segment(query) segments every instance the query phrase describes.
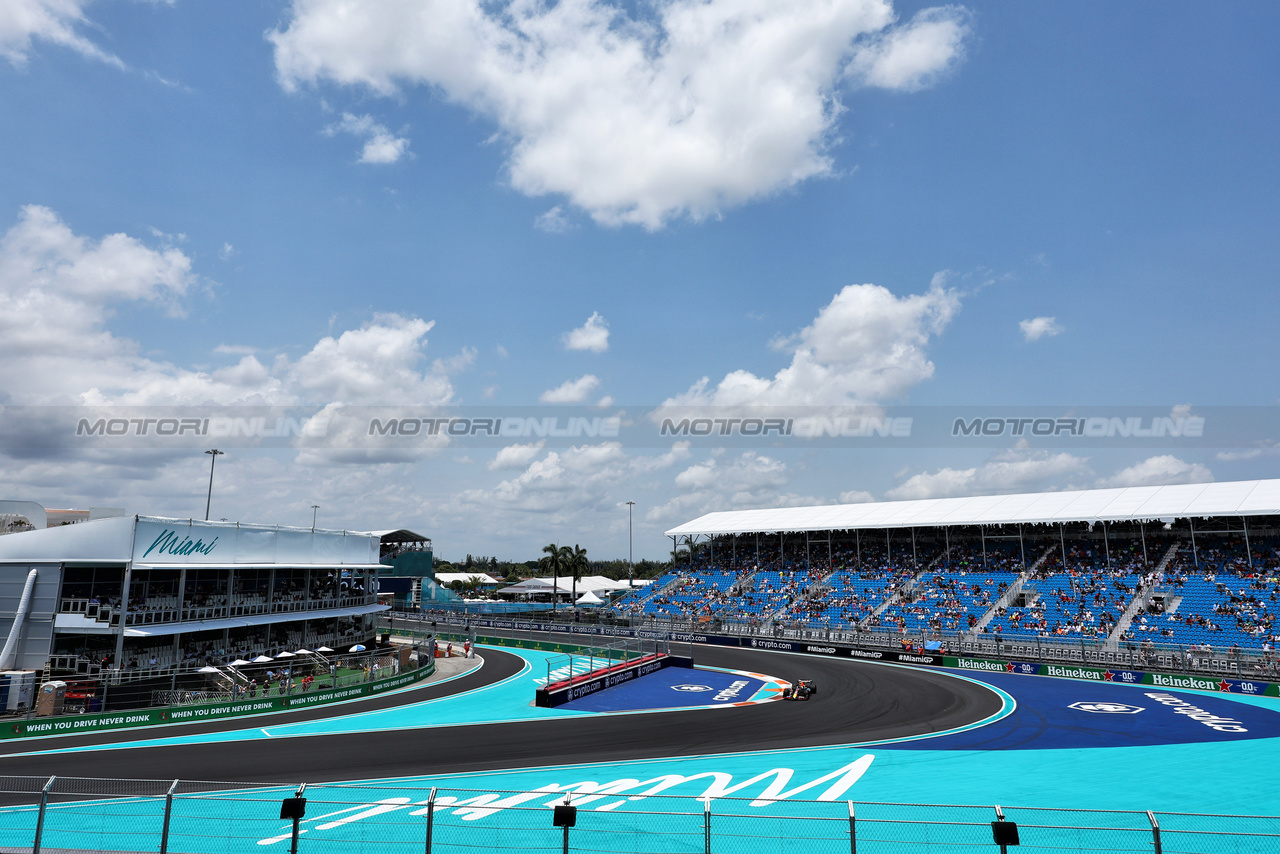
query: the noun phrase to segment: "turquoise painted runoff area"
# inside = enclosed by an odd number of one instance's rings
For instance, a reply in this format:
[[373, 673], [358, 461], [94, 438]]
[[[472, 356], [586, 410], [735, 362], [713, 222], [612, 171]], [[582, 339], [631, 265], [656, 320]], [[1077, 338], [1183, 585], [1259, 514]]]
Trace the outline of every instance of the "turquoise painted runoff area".
[[[756, 797], [776, 781], [782, 786], [752, 810], [800, 808], [800, 802], [822, 798], [835, 807], [847, 800], [890, 803], [1027, 805], [1061, 809], [1105, 809], [1252, 815], [1275, 813], [1280, 802], [1280, 775], [1273, 772], [1280, 757], [1280, 738], [1138, 746], [1006, 750], [928, 749], [929, 738], [898, 744], [874, 744], [733, 754], [370, 781], [377, 788], [360, 790], [370, 804], [382, 800], [382, 812], [408, 812], [432, 785], [463, 800], [485, 793], [551, 791], [569, 786], [577, 790], [625, 789], [628, 784], [676, 774], [686, 778], [663, 790], [664, 795], [692, 798], [710, 794]], [[537, 708], [530, 704], [538, 673], [545, 677], [545, 662], [553, 653], [513, 649], [529, 663], [520, 674], [496, 685], [459, 695], [383, 711], [347, 715], [319, 721], [242, 730], [222, 734], [154, 739], [132, 744], [148, 745], [312, 735], [372, 729], [456, 725], [519, 719], [563, 718], [587, 713]], [[1181, 691], [1171, 692], [1192, 702], [1206, 696], [1276, 714], [1275, 700]], [[1128, 691], [1134, 704], [1150, 706], [1149, 686], [1109, 686], [1109, 699]], [[483, 828], [491, 815], [458, 814], [466, 825]], [[1091, 700], [1094, 684], [1073, 680], [1082, 701]], [[17, 811], [0, 812], [0, 824], [23, 821]], [[1019, 682], [1006, 679], [1001, 684], [1014, 699], [1020, 692]], [[589, 809], [608, 807], [616, 798], [599, 801]], [[988, 726], [999, 727], [1006, 715], [995, 715]], [[981, 674], [955, 675], [982, 683]], [[315, 825], [312, 839], [330, 833]], [[719, 712], [732, 722], [732, 708]], [[341, 823], [349, 829], [364, 818]], [[319, 801], [320, 790], [307, 790]], [[1040, 678], [1027, 676], [1028, 687]], [[651, 798], [654, 811], [663, 808]]]

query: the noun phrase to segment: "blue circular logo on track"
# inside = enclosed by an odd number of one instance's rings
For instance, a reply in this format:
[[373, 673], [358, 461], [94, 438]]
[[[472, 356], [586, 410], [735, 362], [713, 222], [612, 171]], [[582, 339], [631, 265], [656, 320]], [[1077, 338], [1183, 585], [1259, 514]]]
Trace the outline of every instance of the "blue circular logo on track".
[[679, 684], [671, 686], [673, 691], [688, 692], [694, 693], [701, 692], [707, 692], [713, 690], [711, 686], [696, 684]]

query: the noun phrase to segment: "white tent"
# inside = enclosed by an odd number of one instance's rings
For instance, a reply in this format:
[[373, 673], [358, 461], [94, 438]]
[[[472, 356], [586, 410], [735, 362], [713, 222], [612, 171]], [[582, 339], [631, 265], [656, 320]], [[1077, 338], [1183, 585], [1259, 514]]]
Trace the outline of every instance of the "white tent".
[[1049, 524], [1076, 522], [1165, 520], [1196, 517], [1280, 515], [1280, 479], [998, 495], [734, 511], [710, 513], [665, 532], [667, 536], [743, 534], [761, 532], [788, 532], [974, 525]]
[[442, 572], [434, 574], [436, 583], [446, 587], [455, 581], [466, 583], [474, 578], [478, 580], [480, 585], [486, 587], [497, 587], [502, 582], [483, 572]]
[[588, 591], [576, 600], [575, 604], [585, 606], [596, 606], [603, 605], [604, 601], [592, 592]]
[[[584, 576], [577, 579], [576, 589], [579, 593], [590, 592], [599, 596], [610, 591], [629, 588], [626, 580], [617, 581], [601, 576]], [[527, 578], [517, 584], [502, 588], [498, 592], [504, 594], [520, 594], [551, 593], [553, 589], [553, 578]], [[559, 595], [564, 596], [570, 595], [575, 588], [573, 578], [569, 576], [555, 578], [555, 588]]]

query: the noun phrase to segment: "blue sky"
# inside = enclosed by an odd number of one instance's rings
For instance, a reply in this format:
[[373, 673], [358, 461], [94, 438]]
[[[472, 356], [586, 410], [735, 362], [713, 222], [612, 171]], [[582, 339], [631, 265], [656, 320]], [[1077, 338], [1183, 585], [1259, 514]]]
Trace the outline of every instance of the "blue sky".
[[[418, 405], [534, 407], [547, 399], [596, 407], [890, 404], [901, 406], [1272, 406], [1276, 403], [1277, 140], [1280, 12], [1266, 4], [918, 4], [849, 0], [484, 4], [463, 0], [359, 5], [343, 19], [337, 0], [219, 4], [130, 0], [12, 0], [0, 14], [0, 292], [11, 307], [0, 319], [0, 405]], [[586, 442], [510, 449], [453, 446], [415, 455], [236, 448], [219, 462], [214, 517], [306, 525], [315, 503], [323, 525], [423, 529], [447, 558], [471, 552], [523, 560], [548, 541], [580, 542], [598, 557], [626, 556], [626, 500], [636, 500], [636, 556], [663, 554], [662, 531], [711, 509], [1277, 475], [1270, 451], [1127, 448], [888, 449], [645, 447]], [[0, 448], [4, 497], [177, 516], [200, 515], [207, 457], [148, 448], [33, 453], [19, 444]]]

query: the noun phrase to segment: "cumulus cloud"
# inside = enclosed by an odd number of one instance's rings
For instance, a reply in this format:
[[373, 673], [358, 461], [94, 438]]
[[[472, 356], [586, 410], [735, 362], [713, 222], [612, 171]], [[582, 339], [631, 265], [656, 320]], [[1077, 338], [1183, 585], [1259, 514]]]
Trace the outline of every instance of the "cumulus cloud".
[[560, 234], [571, 230], [574, 226], [560, 204], [556, 205], [535, 218], [534, 224], [537, 229], [550, 234]]
[[595, 375], [587, 374], [579, 378], [567, 381], [558, 387], [543, 392], [539, 399], [543, 404], [567, 404], [582, 403], [601, 382]]
[[531, 444], [513, 444], [500, 449], [493, 459], [489, 463], [487, 467], [489, 471], [508, 469], [519, 469], [526, 468], [534, 458], [538, 456], [545, 446], [545, 441], [541, 441]]
[[858, 490], [842, 492], [839, 497], [840, 504], [849, 504], [868, 503], [874, 501], [874, 496], [869, 492]]
[[[676, 443], [668, 452], [655, 456], [636, 456], [627, 454], [618, 442], [607, 442], [549, 451], [530, 460], [521, 473], [500, 483], [491, 489], [467, 489], [458, 496], [458, 503], [464, 507], [484, 508], [485, 512], [528, 511], [551, 514], [565, 520], [587, 510], [615, 510], [619, 499], [611, 492], [632, 478], [668, 468], [689, 456], [688, 443]], [[513, 451], [509, 457], [513, 459], [524, 451]]]
[[516, 190], [532, 196], [559, 193], [603, 224], [635, 223], [654, 230], [674, 216], [703, 217], [833, 171], [828, 149], [834, 142], [842, 81], [899, 90], [918, 90], [955, 65], [962, 57], [966, 14], [955, 6], [929, 9], [900, 25], [888, 0], [659, 0], [633, 16], [626, 5], [605, 0], [563, 0], [557, 3], [467, 0], [352, 4], [346, 0], [295, 0], [283, 27], [270, 33], [279, 80], [286, 89], [325, 82], [362, 87], [387, 97], [407, 87], [426, 87], [496, 122], [508, 144], [508, 179]]
[[473, 349], [426, 365], [426, 335], [433, 323], [394, 314], [379, 314], [359, 328], [323, 338], [295, 362], [281, 357], [265, 365], [250, 346], [219, 345], [215, 353], [239, 357], [235, 363], [208, 370], [193, 370], [143, 356], [137, 343], [112, 332], [108, 324], [115, 310], [149, 305], [178, 319], [184, 315], [183, 300], [200, 284], [189, 257], [173, 246], [152, 247], [127, 234], [111, 234], [96, 240], [76, 233], [49, 208], [28, 205], [0, 242], [0, 357], [7, 370], [0, 380], [0, 392], [19, 403], [77, 402], [87, 404], [161, 405], [203, 403], [380, 403], [409, 400], [417, 404], [445, 403], [453, 396], [450, 375], [467, 368], [476, 356]]
[[349, 113], [343, 113], [341, 120], [325, 128], [326, 134], [331, 135], [342, 132], [364, 139], [364, 145], [358, 162], [373, 164], [388, 164], [396, 162], [408, 152], [409, 138], [395, 136], [383, 125], [377, 122], [369, 115], [357, 115]]
[[937, 470], [915, 474], [900, 484], [886, 491], [885, 496], [892, 500], [903, 500], [1045, 490], [1055, 486], [1055, 480], [1065, 477], [1079, 477], [1091, 474], [1087, 459], [1070, 454], [1014, 449], [996, 454], [982, 465], [964, 469], [945, 467]]
[[816, 406], [845, 405], [896, 397], [933, 375], [934, 365], [926, 356], [930, 339], [943, 331], [960, 307], [959, 294], [945, 287], [944, 276], [938, 275], [926, 293], [899, 298], [884, 287], [870, 284], [846, 286], [820, 311], [814, 322], [792, 337], [777, 342], [777, 347], [792, 352], [792, 363], [771, 378], [759, 377], [746, 370], [733, 371], [713, 387], [705, 376], [686, 392], [664, 402], [669, 406], [811, 405]]
[[609, 330], [607, 321], [598, 312], [594, 312], [582, 326], [565, 333], [563, 340], [566, 349], [599, 353], [605, 352], [608, 348]]
[[859, 47], [847, 69], [850, 76], [864, 85], [904, 91], [915, 91], [932, 85], [939, 77], [954, 68], [964, 58], [964, 41], [968, 33], [969, 14], [962, 7], [949, 6], [925, 9], [917, 13], [908, 23], [882, 32]]
[[124, 64], [120, 59], [104, 51], [79, 32], [88, 22], [83, 10], [88, 0], [5, 0], [0, 5], [0, 54], [16, 67], [25, 65], [33, 48], [33, 42], [41, 41], [71, 49], [84, 56], [124, 69]]
[[713, 457], [690, 465], [676, 475], [674, 484], [680, 493], [646, 512], [646, 520], [684, 519], [710, 512], [734, 509], [749, 509], [770, 506], [798, 506], [822, 504], [818, 497], [797, 495], [785, 490], [789, 479], [786, 463], [751, 450], [734, 457]]
[[1112, 476], [1100, 479], [1096, 484], [1100, 487], [1148, 486], [1212, 482], [1214, 477], [1211, 471], [1204, 465], [1197, 463], [1189, 463], [1171, 455], [1157, 455], [1118, 471]]
[[1056, 336], [1064, 331], [1064, 327], [1057, 322], [1055, 317], [1043, 316], [1020, 321], [1019, 327], [1024, 336], [1024, 340], [1028, 342], [1036, 341], [1044, 337]]

